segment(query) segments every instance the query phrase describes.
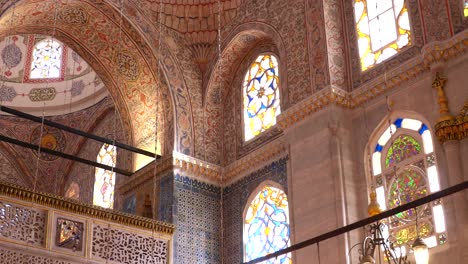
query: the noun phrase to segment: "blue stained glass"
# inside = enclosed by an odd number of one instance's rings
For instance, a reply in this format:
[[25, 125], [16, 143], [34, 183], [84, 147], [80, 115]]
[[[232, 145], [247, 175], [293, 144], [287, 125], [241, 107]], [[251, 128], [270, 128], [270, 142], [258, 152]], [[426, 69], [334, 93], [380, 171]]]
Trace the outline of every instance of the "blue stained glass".
[[279, 84], [278, 63], [276, 57], [269, 55], [261, 55], [252, 63], [244, 78], [243, 92], [244, 120], [244, 131], [245, 141], [248, 141], [271, 127], [276, 124], [276, 117], [281, 113], [280, 104]]
[[395, 120], [394, 124], [396, 127], [397, 128], [401, 128], [401, 127], [403, 120], [402, 118], [399, 118]]
[[[275, 252], [289, 246], [290, 242], [289, 237], [290, 235], [289, 222], [288, 201], [285, 193], [279, 189], [269, 186], [265, 186], [256, 196], [249, 206], [244, 222], [245, 261], [249, 261]], [[269, 264], [278, 263], [292, 263], [291, 254], [286, 254], [274, 259], [269, 260], [261, 263]]]
[[383, 146], [382, 146], [378, 144], [377, 144], [375, 148], [375, 151], [373, 152], [382, 152]]
[[421, 127], [418, 132], [418, 133], [422, 135], [427, 129], [428, 131], [428, 127], [424, 124], [423, 123]]

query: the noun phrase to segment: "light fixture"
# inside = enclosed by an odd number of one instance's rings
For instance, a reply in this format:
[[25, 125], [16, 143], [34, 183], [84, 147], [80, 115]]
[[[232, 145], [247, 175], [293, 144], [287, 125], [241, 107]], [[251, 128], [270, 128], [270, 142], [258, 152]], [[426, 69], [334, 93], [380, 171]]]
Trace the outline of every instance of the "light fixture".
[[414, 241], [414, 242], [412, 246], [414, 253], [416, 264], [428, 264], [429, 262], [429, 255], [428, 248], [424, 241], [419, 237]]

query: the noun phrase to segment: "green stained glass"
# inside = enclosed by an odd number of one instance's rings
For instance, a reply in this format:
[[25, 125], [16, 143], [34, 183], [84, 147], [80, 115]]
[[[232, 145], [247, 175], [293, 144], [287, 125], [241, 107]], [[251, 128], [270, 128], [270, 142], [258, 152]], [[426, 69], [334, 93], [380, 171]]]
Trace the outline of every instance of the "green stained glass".
[[[426, 181], [424, 176], [420, 174], [420, 172], [411, 167], [409, 167], [404, 169], [393, 182], [390, 187], [388, 195], [388, 202], [390, 209], [410, 202], [423, 197], [427, 195]], [[399, 213], [394, 216], [402, 221], [415, 221], [415, 209], [410, 209], [410, 210]]]
[[399, 135], [393, 142], [392, 146], [390, 146], [387, 153], [385, 162], [387, 168], [391, 165], [398, 163], [410, 157], [417, 155], [421, 153], [421, 146], [418, 141], [416, 141], [413, 137], [406, 135]]
[[[409, 243], [417, 238], [416, 227], [417, 226], [413, 225], [408, 227], [392, 231], [391, 233], [395, 240], [395, 243], [398, 245]], [[428, 237], [434, 233], [434, 229], [432, 225], [428, 222], [424, 222], [418, 226], [419, 232], [419, 236], [422, 238]]]

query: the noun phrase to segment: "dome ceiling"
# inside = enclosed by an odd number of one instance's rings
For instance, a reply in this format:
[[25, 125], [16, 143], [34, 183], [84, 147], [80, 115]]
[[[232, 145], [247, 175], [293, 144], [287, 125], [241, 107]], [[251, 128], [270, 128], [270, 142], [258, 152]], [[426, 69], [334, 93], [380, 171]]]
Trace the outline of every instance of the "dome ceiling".
[[0, 93], [0, 98], [2, 105], [10, 107], [36, 115], [42, 115], [43, 107], [46, 115], [57, 115], [77, 111], [88, 107], [98, 102], [108, 94], [101, 80], [90, 66], [74, 51], [57, 41], [45, 36], [37, 35], [14, 35], [4, 39], [0, 42], [1, 76], [2, 81]]

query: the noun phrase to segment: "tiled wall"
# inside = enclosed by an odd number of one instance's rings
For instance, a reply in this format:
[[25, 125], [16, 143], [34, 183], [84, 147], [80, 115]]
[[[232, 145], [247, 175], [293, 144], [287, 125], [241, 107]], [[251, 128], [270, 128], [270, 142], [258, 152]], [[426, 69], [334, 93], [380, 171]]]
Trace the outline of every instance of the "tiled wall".
[[224, 259], [226, 264], [237, 264], [243, 262], [243, 244], [242, 240], [243, 228], [243, 213], [247, 200], [253, 191], [263, 182], [267, 180], [275, 182], [281, 185], [287, 194], [287, 165], [288, 157], [284, 157], [266, 166], [259, 170], [254, 172], [235, 183], [227, 187], [223, 190], [224, 216]]
[[220, 188], [216, 186], [204, 183], [179, 174], [175, 174], [173, 183], [174, 185], [174, 191], [173, 222], [176, 226], [174, 249], [174, 263], [191, 263], [217, 264], [221, 263], [220, 258], [220, 217]]

